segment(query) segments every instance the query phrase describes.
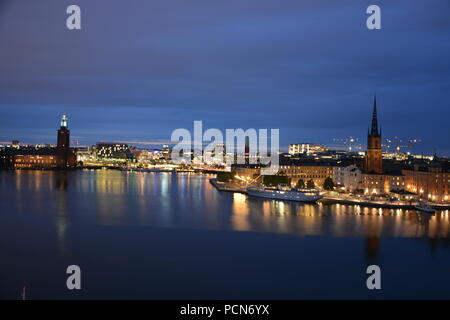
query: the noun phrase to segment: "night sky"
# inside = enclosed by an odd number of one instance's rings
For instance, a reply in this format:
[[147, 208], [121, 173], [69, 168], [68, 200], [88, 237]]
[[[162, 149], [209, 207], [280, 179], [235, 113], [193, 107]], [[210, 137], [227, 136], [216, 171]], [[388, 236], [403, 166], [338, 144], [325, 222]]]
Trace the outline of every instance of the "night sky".
[[[0, 142], [16, 139], [28, 143], [54, 143], [61, 113], [68, 113], [72, 139], [84, 145], [102, 141], [121, 141], [159, 144], [170, 139], [171, 131], [177, 128], [192, 128], [194, 120], [203, 120], [204, 128], [280, 128], [281, 146], [297, 142], [314, 142], [331, 144], [333, 138], [358, 137], [364, 142], [371, 115], [373, 95], [377, 94], [380, 121], [385, 137], [421, 138], [420, 152], [450, 156], [450, 0], [351, 1], [341, 0], [115, 0], [0, 0]], [[77, 3], [82, 9], [82, 31], [69, 31], [66, 27], [66, 7]], [[366, 8], [372, 4], [380, 5], [382, 12], [382, 29], [374, 32], [366, 28]]]

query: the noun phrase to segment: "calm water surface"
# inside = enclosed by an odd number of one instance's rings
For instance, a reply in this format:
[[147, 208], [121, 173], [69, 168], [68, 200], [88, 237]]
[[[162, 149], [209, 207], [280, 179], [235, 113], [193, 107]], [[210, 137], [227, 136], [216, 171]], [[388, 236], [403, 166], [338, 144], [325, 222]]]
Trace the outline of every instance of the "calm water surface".
[[[407, 210], [385, 210], [342, 205], [305, 204], [249, 198], [245, 195], [219, 192], [207, 180], [212, 176], [186, 173], [130, 173], [115, 171], [83, 171], [61, 172], [37, 171], [0, 171], [0, 299], [19, 299], [24, 285], [28, 299], [54, 298], [73, 299], [124, 298], [128, 299], [187, 298], [254, 298], [258, 299], [299, 298], [450, 298], [450, 218], [447, 210], [433, 216], [423, 215]], [[371, 264], [380, 265], [382, 272], [382, 291], [369, 291], [366, 287], [366, 267]], [[66, 290], [66, 267], [71, 264], [80, 265], [82, 272], [82, 291]]]

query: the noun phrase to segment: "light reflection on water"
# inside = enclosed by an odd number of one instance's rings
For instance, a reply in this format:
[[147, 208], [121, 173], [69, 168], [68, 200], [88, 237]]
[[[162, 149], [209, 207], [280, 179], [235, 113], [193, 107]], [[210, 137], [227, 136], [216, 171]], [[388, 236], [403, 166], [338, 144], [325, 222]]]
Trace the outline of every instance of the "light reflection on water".
[[86, 223], [104, 225], [148, 225], [170, 227], [181, 227], [281, 233], [301, 236], [314, 235], [322, 235], [340, 237], [407, 237], [450, 238], [450, 219], [448, 210], [439, 212], [432, 216], [411, 210], [371, 208], [336, 204], [308, 204], [250, 198], [244, 194], [218, 192], [207, 180], [212, 176], [186, 173], [142, 173], [99, 170], [65, 172], [35, 171], [0, 172], [0, 177], [3, 205], [10, 214], [22, 216], [39, 216], [54, 220], [57, 225], [58, 234], [63, 234], [68, 223]]
[[[100, 170], [63, 172], [41, 171], [0, 171], [0, 283], [0, 296], [16, 299], [24, 280], [29, 281], [30, 295], [35, 298], [72, 297], [64, 288], [66, 266], [76, 261], [91, 274], [89, 291], [82, 290], [85, 298], [104, 297], [235, 298], [239, 291], [243, 298], [369, 297], [361, 278], [368, 264], [382, 264], [387, 291], [383, 291], [383, 298], [427, 297], [448, 298], [450, 231], [449, 211], [443, 211], [431, 216], [407, 210], [392, 210], [343, 205], [307, 204], [250, 198], [243, 194], [219, 192], [207, 180], [212, 176], [186, 173], [138, 173]], [[404, 288], [404, 278], [417, 280], [417, 291]], [[110, 279], [127, 279], [122, 283], [109, 288]], [[114, 270], [104, 276], [105, 263]], [[325, 282], [331, 287], [316, 286]], [[212, 291], [212, 282], [219, 284]], [[258, 286], [269, 281], [270, 285]]]
[[347, 236], [361, 236], [372, 237], [376, 236], [399, 237], [413, 237], [446, 238], [450, 237], [450, 223], [448, 211], [442, 211], [432, 215], [419, 213], [413, 210], [372, 208], [337, 204], [331, 205], [321, 204], [307, 204], [250, 198], [242, 194], [233, 194], [233, 214], [232, 218], [234, 230], [251, 230], [273, 232], [288, 233], [298, 235], [322, 235], [342, 237]]

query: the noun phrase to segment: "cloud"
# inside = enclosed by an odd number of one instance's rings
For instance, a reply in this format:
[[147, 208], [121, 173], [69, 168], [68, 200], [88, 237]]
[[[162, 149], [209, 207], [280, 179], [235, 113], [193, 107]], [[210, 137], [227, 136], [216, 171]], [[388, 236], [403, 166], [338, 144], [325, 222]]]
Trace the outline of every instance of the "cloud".
[[367, 1], [258, 1], [254, 0], [240, 1], [171, 0], [167, 1], [78, 1], [82, 9], [83, 28], [79, 33], [65, 30], [65, 10], [69, 1], [46, 0], [25, 4], [20, 1], [11, 3], [3, 13], [0, 41], [9, 44], [0, 53], [0, 99], [1, 126], [5, 128], [0, 137], [5, 139], [14, 133], [11, 122], [3, 119], [17, 116], [23, 107], [41, 109], [41, 117], [57, 117], [61, 109], [71, 109], [79, 135], [96, 140], [96, 129], [107, 138], [142, 140], [168, 139], [173, 128], [190, 126], [194, 120], [202, 120], [211, 127], [265, 127], [280, 128], [284, 145], [293, 141], [309, 139], [327, 142], [337, 135], [364, 135], [370, 115], [372, 96], [376, 91], [379, 96], [382, 122], [387, 135], [417, 136], [442, 148], [448, 148], [449, 133], [446, 127], [450, 86], [449, 2], [441, 0], [423, 1], [380, 1], [382, 12], [382, 31], [368, 31], [365, 26]]

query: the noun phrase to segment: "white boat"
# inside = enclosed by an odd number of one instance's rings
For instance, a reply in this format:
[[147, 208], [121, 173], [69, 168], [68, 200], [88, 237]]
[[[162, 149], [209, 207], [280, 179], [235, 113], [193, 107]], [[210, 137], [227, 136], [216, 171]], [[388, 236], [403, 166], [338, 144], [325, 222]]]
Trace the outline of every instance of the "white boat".
[[284, 185], [278, 185], [278, 187], [250, 186], [247, 187], [247, 193], [251, 196], [271, 199], [280, 200], [284, 200], [304, 202], [314, 202], [322, 198], [318, 190], [314, 189], [304, 188], [292, 188], [288, 186]]
[[427, 204], [422, 202], [419, 202], [418, 204], [413, 207], [416, 209], [416, 210], [428, 213], [435, 213], [435, 209]]

